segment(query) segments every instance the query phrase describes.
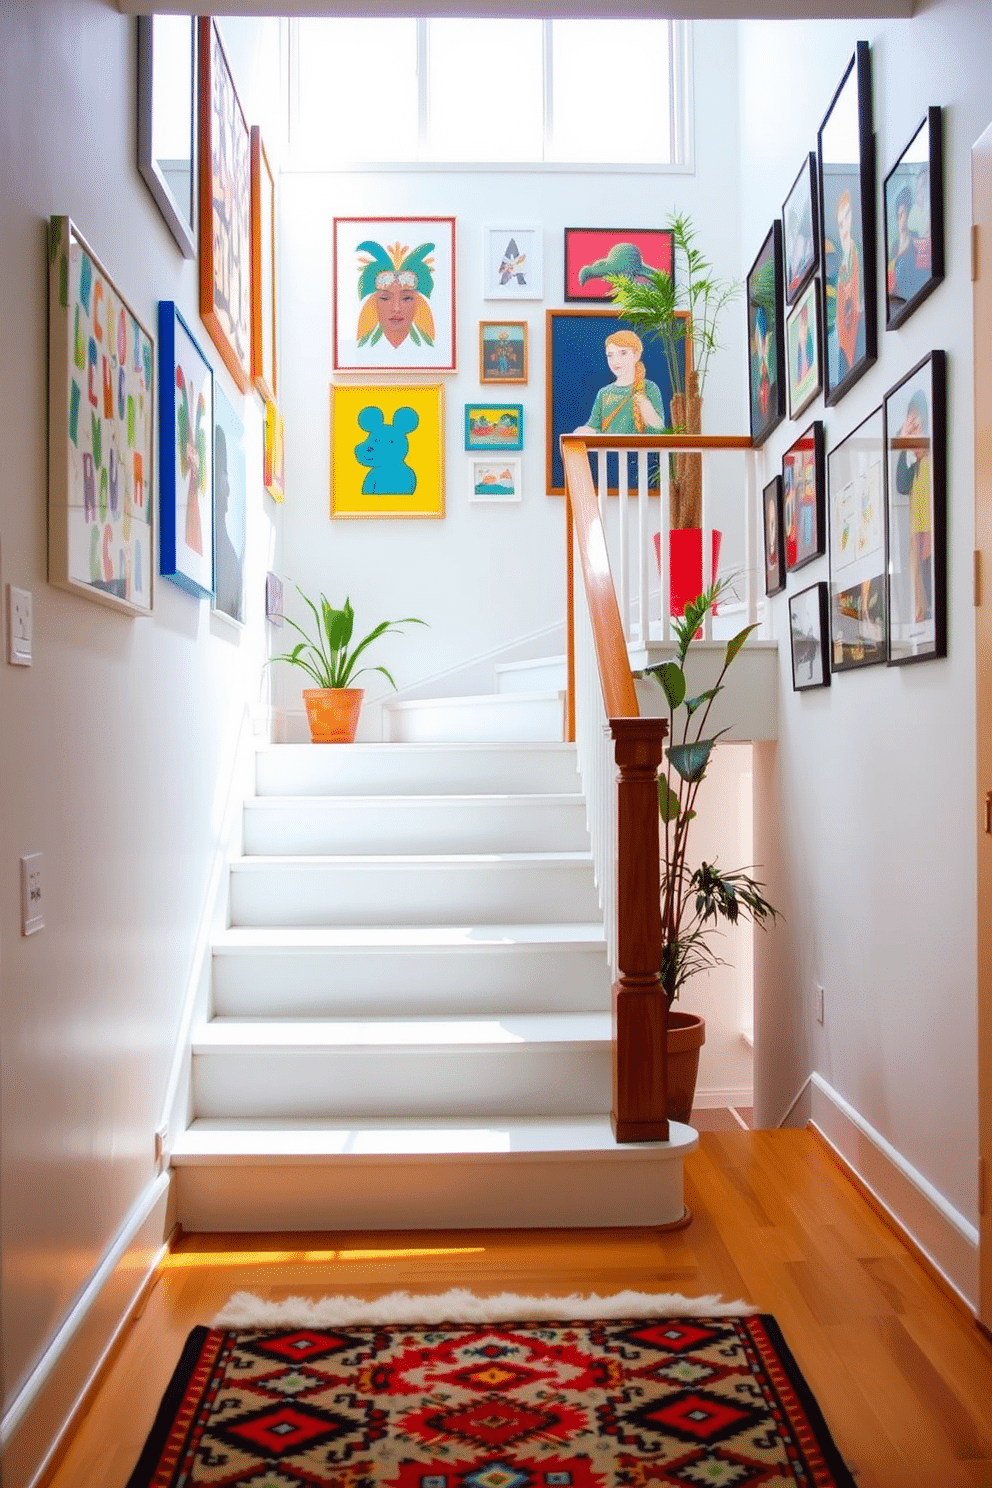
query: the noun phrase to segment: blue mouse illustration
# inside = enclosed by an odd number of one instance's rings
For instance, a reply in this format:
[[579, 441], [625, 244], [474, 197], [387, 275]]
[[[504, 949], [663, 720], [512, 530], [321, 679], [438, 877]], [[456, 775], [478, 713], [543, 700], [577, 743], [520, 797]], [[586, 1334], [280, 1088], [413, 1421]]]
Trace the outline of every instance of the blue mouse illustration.
[[362, 494], [402, 495], [415, 493], [417, 484], [417, 474], [406, 461], [409, 445], [407, 437], [419, 424], [419, 415], [409, 407], [400, 407], [394, 412], [392, 424], [386, 423], [382, 410], [377, 406], [371, 405], [361, 409], [356, 420], [368, 437], [354, 448], [355, 457], [360, 464], [371, 467], [362, 484]]

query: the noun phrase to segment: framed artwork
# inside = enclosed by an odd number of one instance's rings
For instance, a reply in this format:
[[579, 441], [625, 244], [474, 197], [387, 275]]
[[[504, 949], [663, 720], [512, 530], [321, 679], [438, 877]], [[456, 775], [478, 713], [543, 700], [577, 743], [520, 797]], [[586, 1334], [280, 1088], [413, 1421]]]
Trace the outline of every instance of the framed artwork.
[[944, 278], [943, 170], [942, 157], [942, 109], [932, 106], [883, 183], [883, 204], [886, 248], [886, 330], [893, 329], [903, 323]]
[[870, 52], [869, 43], [860, 41], [818, 132], [818, 186], [820, 213], [820, 254], [825, 348], [824, 373], [825, 402], [830, 406], [838, 401], [877, 358], [875, 183]]
[[443, 387], [439, 385], [331, 386], [331, 517], [443, 518], [444, 514], [444, 468]]
[[524, 321], [481, 321], [479, 327], [479, 379], [481, 384], [506, 383], [526, 384], [528, 380], [528, 323]]
[[212, 367], [173, 302], [159, 301], [159, 403], [160, 573], [196, 597], [209, 596], [214, 592], [213, 464], [214, 458], [214, 380]]
[[828, 463], [830, 546], [830, 626], [832, 670], [839, 671], [886, 661], [885, 569], [885, 470], [882, 409], [873, 412], [830, 452]]
[[543, 229], [535, 227], [521, 228], [486, 227], [484, 231], [484, 271], [483, 298], [498, 300], [541, 299], [543, 295]]
[[522, 498], [521, 476], [522, 462], [521, 457], [500, 458], [479, 456], [469, 459], [470, 479], [469, 499], [474, 502], [501, 503], [519, 503]]
[[765, 578], [765, 593], [769, 597], [780, 592], [786, 587], [785, 548], [783, 524], [783, 500], [782, 477], [777, 474], [763, 489], [763, 515]]
[[263, 485], [270, 496], [281, 505], [285, 498], [284, 437], [284, 422], [283, 417], [275, 401], [270, 399], [266, 402], [263, 430]]
[[332, 310], [333, 328], [333, 366], [336, 371], [411, 371], [452, 372], [456, 370], [455, 309], [455, 217], [335, 218], [333, 224]]
[[798, 297], [786, 320], [786, 356], [789, 414], [790, 418], [795, 418], [806, 409], [821, 390], [820, 312], [819, 287], [816, 279], [811, 279]]
[[133, 615], [150, 614], [153, 600], [154, 366], [154, 341], [68, 216], [55, 216], [49, 222], [49, 534], [48, 577], [51, 584]]
[[275, 400], [277, 396], [277, 315], [275, 249], [276, 239], [275, 182], [258, 126], [252, 126], [250, 136], [251, 182], [251, 227], [252, 349], [251, 362], [254, 385], [265, 400]]
[[750, 418], [751, 437], [755, 446], [760, 446], [785, 416], [785, 338], [781, 223], [775, 220], [747, 276], [746, 285], [748, 328]]
[[821, 581], [790, 597], [789, 604], [793, 691], [797, 691], [826, 686], [830, 684], [830, 669], [827, 652], [828, 618], [827, 585]]
[[[625, 436], [643, 432], [662, 432], [671, 425], [671, 376], [666, 357], [656, 338], [641, 339], [613, 309], [569, 308], [546, 311], [546, 481], [548, 494], [564, 494], [564, 473], [559, 445], [560, 435], [582, 429]], [[638, 360], [644, 364], [644, 404], [635, 405], [633, 383]], [[608, 460], [608, 486], [615, 491], [618, 475], [616, 455]], [[649, 454], [649, 476], [657, 485], [658, 455]], [[632, 487], [636, 477], [636, 455], [631, 455], [628, 475]], [[689, 342], [682, 337], [679, 356], [684, 357]], [[650, 420], [644, 418], [643, 407], [647, 406]], [[637, 428], [637, 419], [644, 424], [643, 430]]]
[[247, 526], [247, 492], [244, 426], [219, 385], [214, 388], [213, 502], [214, 559], [215, 592], [212, 607], [214, 611], [239, 624], [245, 621], [245, 550]]
[[786, 565], [789, 572], [802, 567], [824, 553], [826, 548], [824, 520], [825, 495], [824, 434], [822, 421], [815, 421], [783, 456], [783, 518], [786, 547]]
[[229, 372], [243, 393], [252, 387], [251, 204], [250, 133], [235, 87], [215, 17], [200, 16], [199, 24], [199, 289], [200, 315]]
[[946, 360], [944, 351], [933, 351], [884, 396], [888, 531], [888, 663], [899, 664], [943, 657], [947, 654], [946, 611]]
[[783, 236], [785, 301], [791, 306], [818, 263], [818, 226], [816, 176], [816, 155], [810, 151], [783, 205]]
[[637, 279], [651, 270], [672, 275], [674, 271], [674, 234], [668, 229], [630, 229], [564, 228], [564, 297], [566, 302], [609, 304], [613, 297], [612, 287], [604, 276], [611, 275]]
[[523, 406], [519, 404], [495, 404], [471, 403], [465, 405], [465, 450], [521, 450], [523, 446]]
[[138, 164], [140, 172], [185, 259], [196, 257], [197, 161], [196, 138], [196, 38], [194, 17], [175, 15], [143, 15], [138, 17]]

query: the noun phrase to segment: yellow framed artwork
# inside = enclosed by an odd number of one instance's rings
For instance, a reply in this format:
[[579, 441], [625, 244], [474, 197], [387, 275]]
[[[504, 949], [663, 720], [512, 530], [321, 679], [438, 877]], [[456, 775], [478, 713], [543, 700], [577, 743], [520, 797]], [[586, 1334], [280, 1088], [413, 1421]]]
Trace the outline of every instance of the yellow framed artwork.
[[331, 516], [355, 518], [442, 518], [444, 514], [444, 465], [443, 389], [442, 385], [331, 385]]
[[274, 400], [266, 400], [263, 433], [263, 484], [269, 495], [278, 503], [282, 503], [285, 497], [284, 446], [284, 421], [280, 411]]

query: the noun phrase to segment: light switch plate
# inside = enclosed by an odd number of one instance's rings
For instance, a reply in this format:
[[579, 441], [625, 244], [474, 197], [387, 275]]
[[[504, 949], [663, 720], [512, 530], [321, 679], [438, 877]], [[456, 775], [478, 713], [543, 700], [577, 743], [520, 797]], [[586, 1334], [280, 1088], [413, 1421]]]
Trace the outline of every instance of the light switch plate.
[[28, 936], [44, 928], [44, 905], [42, 872], [43, 854], [35, 853], [20, 858], [21, 871], [22, 934]]
[[13, 665], [32, 665], [32, 593], [12, 585], [8, 585], [8, 660]]

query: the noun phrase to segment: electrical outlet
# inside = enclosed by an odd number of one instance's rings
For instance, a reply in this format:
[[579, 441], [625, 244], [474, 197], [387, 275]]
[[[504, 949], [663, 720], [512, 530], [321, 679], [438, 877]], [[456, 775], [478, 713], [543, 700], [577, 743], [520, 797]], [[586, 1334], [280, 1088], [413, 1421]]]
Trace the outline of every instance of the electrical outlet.
[[8, 584], [8, 660], [13, 665], [32, 665], [32, 593]]
[[814, 1007], [816, 1020], [819, 1024], [823, 1024], [824, 1020], [824, 988], [817, 983], [814, 987]]
[[163, 1169], [167, 1161], [169, 1142], [169, 1130], [167, 1122], [155, 1129], [154, 1138], [154, 1159], [159, 1170]]
[[44, 927], [44, 905], [42, 867], [44, 858], [41, 852], [21, 857], [21, 888], [22, 934], [26, 936], [33, 934]]

